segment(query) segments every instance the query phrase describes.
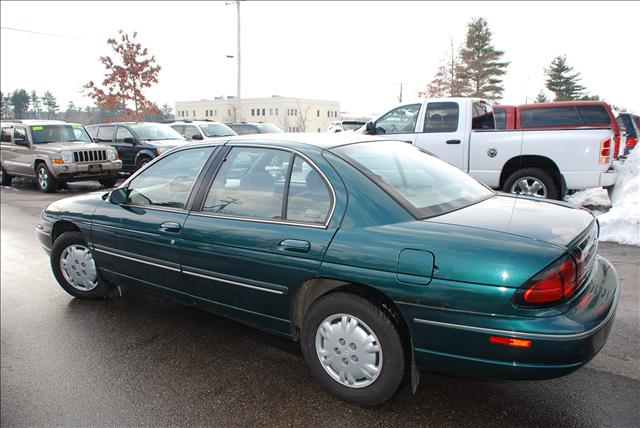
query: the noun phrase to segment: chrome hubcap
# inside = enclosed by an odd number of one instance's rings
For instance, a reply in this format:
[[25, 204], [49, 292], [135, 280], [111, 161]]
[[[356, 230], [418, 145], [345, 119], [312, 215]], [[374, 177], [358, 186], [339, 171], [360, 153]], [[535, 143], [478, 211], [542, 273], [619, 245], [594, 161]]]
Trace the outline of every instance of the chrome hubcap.
[[90, 291], [96, 288], [98, 284], [97, 279], [97, 273], [94, 260], [90, 251], [87, 247], [77, 244], [73, 244], [64, 249], [60, 257], [60, 268], [64, 277], [71, 286], [81, 291]]
[[512, 193], [519, 194], [536, 197], [546, 198], [547, 194], [547, 190], [544, 184], [538, 179], [536, 177], [526, 176], [515, 182], [512, 186], [510, 192]]
[[318, 327], [315, 340], [317, 355], [325, 371], [335, 380], [341, 384], [353, 388], [361, 388], [371, 385], [380, 374], [383, 362], [383, 356], [380, 344], [375, 334], [363, 321], [351, 315], [345, 314], [335, 314], [326, 318]]
[[47, 186], [48, 178], [48, 173], [45, 168], [40, 168], [38, 172], [38, 182], [41, 188], [45, 188]]

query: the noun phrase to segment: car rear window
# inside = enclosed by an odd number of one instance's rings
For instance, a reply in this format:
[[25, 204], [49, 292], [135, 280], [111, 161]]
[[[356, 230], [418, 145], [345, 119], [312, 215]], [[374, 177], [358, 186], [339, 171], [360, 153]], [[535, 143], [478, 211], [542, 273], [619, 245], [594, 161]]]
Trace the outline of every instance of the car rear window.
[[592, 126], [597, 125], [608, 125], [611, 123], [611, 119], [609, 115], [604, 106], [600, 105], [593, 105], [591, 106], [578, 106], [576, 107], [584, 125], [588, 125]]
[[494, 109], [494, 115], [496, 123], [496, 129], [499, 129], [504, 130], [506, 127], [506, 110], [502, 109]]
[[380, 141], [354, 144], [338, 147], [332, 150], [377, 184], [416, 217], [427, 218], [467, 206], [494, 195], [491, 190], [457, 168], [428, 154], [416, 147], [395, 141]]
[[521, 109], [521, 124], [523, 128], [557, 127], [577, 126], [581, 126], [582, 122], [575, 108], [571, 106], [564, 107], [549, 107], [525, 109]]

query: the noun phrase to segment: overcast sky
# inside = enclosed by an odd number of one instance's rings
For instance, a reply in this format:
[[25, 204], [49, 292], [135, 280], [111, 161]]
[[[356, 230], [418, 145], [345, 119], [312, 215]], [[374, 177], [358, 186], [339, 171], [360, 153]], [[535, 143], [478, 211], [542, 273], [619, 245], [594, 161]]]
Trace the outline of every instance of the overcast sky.
[[[544, 85], [543, 70], [557, 54], [566, 54], [570, 65], [583, 74], [582, 85], [612, 103], [640, 113], [638, 36], [640, 3], [588, 2], [497, 3], [485, 2], [262, 2], [246, 1], [241, 3], [242, 47], [242, 97], [289, 96], [340, 101], [342, 111], [365, 114], [382, 112], [397, 102], [401, 81], [404, 85], [404, 100], [412, 99], [431, 79], [448, 48], [451, 37], [456, 45], [463, 42], [467, 25], [472, 17], [486, 17], [492, 32], [495, 47], [505, 51], [504, 59], [511, 62], [505, 80], [504, 104], [522, 103], [535, 97]], [[146, 92], [149, 98], [161, 105], [181, 100], [209, 99], [221, 95], [234, 95], [236, 91], [235, 59], [225, 58], [236, 51], [236, 6], [218, 2], [2, 2], [0, 6], [1, 34], [0, 86], [3, 93], [20, 88], [39, 92], [52, 91], [64, 110], [70, 100], [82, 107], [93, 103], [81, 94], [81, 86], [89, 80], [101, 81], [104, 73], [98, 57], [112, 54], [105, 41], [120, 28], [129, 32], [137, 31], [139, 41], [155, 55], [160, 66], [159, 84]], [[10, 30], [3, 27], [53, 34], [43, 35]]]

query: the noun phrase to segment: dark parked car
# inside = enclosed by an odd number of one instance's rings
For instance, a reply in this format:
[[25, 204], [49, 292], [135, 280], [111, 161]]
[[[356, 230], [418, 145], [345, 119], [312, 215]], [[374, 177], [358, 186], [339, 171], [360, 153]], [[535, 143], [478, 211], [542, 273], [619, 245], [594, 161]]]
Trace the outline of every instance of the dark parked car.
[[618, 118], [618, 122], [621, 128], [626, 134], [626, 142], [623, 155], [628, 155], [631, 150], [637, 145], [640, 132], [640, 116], [629, 113], [624, 112], [619, 114]]
[[257, 134], [270, 133], [283, 133], [284, 131], [275, 125], [270, 123], [239, 122], [233, 123], [227, 123], [226, 125], [232, 129], [239, 135]]
[[624, 143], [624, 136], [614, 113], [609, 104], [602, 101], [567, 101], [565, 102], [540, 103], [515, 106], [499, 105], [493, 107], [496, 124], [496, 129], [511, 130], [575, 129], [596, 128], [607, 128], [612, 129], [614, 136], [614, 144], [613, 157], [617, 158], [622, 152], [621, 147]]
[[142, 167], [159, 155], [175, 147], [186, 143], [185, 139], [168, 125], [150, 122], [123, 122], [121, 123], [110, 123], [89, 125], [86, 128], [96, 142], [109, 144], [116, 149], [121, 160], [122, 160], [122, 172], [133, 172]]
[[306, 364], [322, 386], [344, 400], [367, 405], [382, 403], [394, 394], [408, 370], [416, 383], [418, 369], [464, 376], [512, 379], [541, 379], [566, 375], [586, 363], [603, 347], [613, 323], [619, 291], [616, 271], [608, 261], [597, 255], [597, 221], [590, 212], [567, 204], [508, 194], [498, 194], [456, 168], [404, 142], [351, 133], [334, 134], [291, 134], [231, 138], [227, 141], [189, 145], [161, 156], [110, 193], [87, 195], [56, 201], [44, 209], [36, 235], [50, 255], [53, 273], [64, 290], [78, 298], [101, 298], [112, 294], [112, 284], [143, 287], [148, 291], [300, 341]]

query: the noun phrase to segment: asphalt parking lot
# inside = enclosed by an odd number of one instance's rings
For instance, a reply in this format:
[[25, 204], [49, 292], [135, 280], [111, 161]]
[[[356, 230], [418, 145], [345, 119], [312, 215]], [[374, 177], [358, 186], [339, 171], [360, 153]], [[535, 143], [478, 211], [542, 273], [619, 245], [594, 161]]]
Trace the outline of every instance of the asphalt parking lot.
[[513, 382], [490, 382], [454, 378], [423, 373], [417, 393], [413, 396], [406, 384], [390, 402], [375, 408], [362, 408], [342, 402], [325, 393], [311, 377], [297, 344], [226, 319], [168, 301], [132, 292], [108, 301], [77, 301], [60, 289], [51, 272], [48, 258], [36, 240], [34, 229], [43, 206], [56, 199], [101, 188], [95, 183], [69, 184], [64, 191], [51, 195], [40, 193], [30, 180], [16, 180], [15, 186], [1, 188], [1, 414], [2, 426], [257, 426], [571, 426], [636, 427], [640, 425], [640, 248], [601, 242], [599, 253], [614, 263], [621, 281], [622, 292], [613, 332], [600, 354], [585, 367], [566, 377], [545, 381]]

